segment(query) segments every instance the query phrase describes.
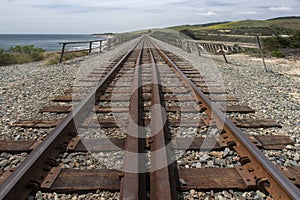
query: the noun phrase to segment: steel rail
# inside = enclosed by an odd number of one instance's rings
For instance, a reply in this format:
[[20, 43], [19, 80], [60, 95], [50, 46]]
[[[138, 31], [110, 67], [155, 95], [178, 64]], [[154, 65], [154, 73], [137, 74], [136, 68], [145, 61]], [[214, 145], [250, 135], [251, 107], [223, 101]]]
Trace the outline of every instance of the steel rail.
[[124, 176], [121, 180], [120, 199], [130, 199], [134, 200], [143, 199], [147, 199], [146, 185], [145, 164], [146, 159], [145, 156], [145, 133], [141, 130], [140, 126], [142, 126], [141, 121], [142, 108], [141, 95], [141, 78], [140, 71], [143, 53], [144, 39], [143, 41], [137, 59], [135, 66], [134, 76], [131, 91], [132, 91], [130, 100], [128, 121], [127, 134], [125, 142], [124, 155]]
[[255, 146], [253, 144], [226, 116], [214, 103], [210, 101], [202, 91], [186, 76], [161, 49], [159, 49], [157, 45], [152, 42], [152, 44], [168, 64], [182, 77], [185, 82], [189, 84], [197, 96], [198, 96], [202, 99], [202, 103], [209, 111], [211, 113], [210, 116], [216, 123], [217, 127], [222, 130], [222, 129], [231, 134], [239, 142], [238, 146], [242, 145], [242, 148], [248, 152], [247, 154], [250, 158], [251, 161], [256, 163], [260, 167], [256, 170], [263, 170], [266, 177], [257, 177], [260, 178], [267, 178], [270, 184], [265, 185], [265, 189], [271, 194], [273, 198], [278, 200], [285, 199], [300, 199], [300, 190], [287, 178], [282, 173], [272, 162], [268, 160], [264, 154]]
[[6, 199], [10, 200], [15, 199], [17, 200], [26, 198], [30, 193], [35, 192], [39, 189], [41, 183], [51, 168], [56, 162], [52, 162], [59, 153], [66, 150], [66, 146], [77, 133], [74, 118], [78, 119], [78, 123], [82, 122], [89, 112], [93, 110], [95, 98], [101, 93], [100, 89], [108, 84], [115, 75], [117, 71], [119, 71], [122, 66], [122, 64], [131, 54], [141, 41], [140, 38], [136, 43], [119, 61], [99, 82], [93, 89], [73, 110], [44, 140], [37, 148], [33, 150], [14, 172], [6, 179], [0, 187], [0, 199]]
[[177, 199], [176, 189], [175, 178], [172, 174], [169, 164], [170, 160], [167, 147], [165, 138], [167, 129], [164, 119], [166, 115], [163, 110], [161, 96], [160, 83], [157, 66], [151, 49], [149, 46], [149, 51], [151, 62], [152, 75], [151, 90], [152, 101], [151, 114], [151, 157], [150, 180], [150, 198], [154, 200]]

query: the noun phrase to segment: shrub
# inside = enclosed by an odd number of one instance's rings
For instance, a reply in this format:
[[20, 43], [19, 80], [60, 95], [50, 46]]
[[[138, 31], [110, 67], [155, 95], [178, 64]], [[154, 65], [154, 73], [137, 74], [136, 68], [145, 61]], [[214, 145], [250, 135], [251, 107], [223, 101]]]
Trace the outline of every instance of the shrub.
[[271, 51], [277, 50], [277, 49], [281, 48], [281, 46], [279, 42], [276, 38], [272, 37], [268, 38], [263, 39], [263, 45], [264, 49]]
[[181, 32], [181, 33], [186, 35], [193, 39], [196, 39], [195, 35], [193, 31], [188, 29], [184, 29], [179, 31]]
[[291, 38], [291, 44], [292, 48], [300, 48], [300, 31], [297, 31]]
[[263, 39], [263, 45], [265, 49], [271, 51], [275, 51], [279, 49], [286, 48], [300, 48], [300, 30], [293, 35], [294, 36], [288, 37], [281, 37], [279, 36], [268, 38]]
[[13, 54], [13, 63], [11, 64], [20, 64], [27, 63], [32, 61], [31, 56], [28, 54]]
[[281, 51], [276, 50], [271, 52], [271, 56], [278, 58], [284, 58], [285, 56], [285, 54]]
[[[78, 52], [66, 52], [63, 58], [63, 61], [65, 61], [73, 59], [78, 57], [82, 57], [88, 55], [88, 51], [82, 51]], [[47, 65], [51, 65], [58, 64], [60, 60], [60, 54], [54, 53], [49, 53], [46, 59], [45, 64]]]
[[[45, 52], [45, 50], [40, 48], [37, 48], [32, 45], [21, 46], [17, 45], [18, 46], [12, 47], [8, 50], [0, 49], [0, 66], [6, 65], [26, 63], [36, 61], [40, 61], [44, 60], [47, 65], [55, 64], [59, 63], [60, 57], [56, 52]], [[66, 53], [64, 57], [64, 61], [72, 59], [78, 57], [80, 57], [88, 55], [88, 51], [83, 51], [79, 52], [70, 52]]]
[[33, 52], [31, 55], [31, 59], [34, 61], [40, 61], [45, 59], [45, 57], [44, 53], [40, 52]]
[[63, 58], [64, 61], [70, 60], [78, 57], [82, 57], [88, 55], [88, 51], [79, 51], [77, 52], [66, 52]]
[[60, 56], [58, 55], [54, 55], [56, 56], [52, 56], [46, 60], [45, 64], [47, 65], [51, 65], [58, 64], [60, 59]]
[[279, 37], [276, 37], [276, 39], [280, 45], [280, 48], [286, 48], [290, 47], [291, 43], [291, 39], [289, 38], [281, 37], [277, 36]]
[[20, 46], [18, 45], [14, 47], [9, 48], [11, 49], [9, 50], [13, 53], [28, 54], [30, 54], [38, 52], [45, 52], [45, 50], [41, 48], [37, 48], [33, 46], [35, 45], [30, 45]]
[[5, 53], [2, 52], [0, 56], [0, 66], [3, 65], [9, 65], [14, 63], [14, 60], [12, 55], [11, 54]]
[[19, 64], [26, 63], [34, 61], [40, 61], [45, 59], [45, 50], [40, 48], [36, 48], [32, 45], [21, 46], [17, 45], [18, 46], [12, 47], [6, 51], [4, 49], [0, 49], [0, 66], [3, 65]]

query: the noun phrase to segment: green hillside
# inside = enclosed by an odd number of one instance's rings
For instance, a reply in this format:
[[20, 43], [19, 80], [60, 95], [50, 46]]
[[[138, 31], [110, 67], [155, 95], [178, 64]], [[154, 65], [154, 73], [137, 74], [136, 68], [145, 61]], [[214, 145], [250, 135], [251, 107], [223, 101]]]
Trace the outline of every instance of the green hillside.
[[247, 27], [268, 27], [269, 25], [267, 21], [255, 20], [244, 20], [242, 21], [230, 22], [223, 24], [215, 25], [207, 27], [201, 28], [201, 30], [214, 30], [227, 29], [231, 29]]
[[300, 17], [296, 18], [291, 18], [271, 20], [267, 20], [268, 23], [278, 26], [280, 26], [290, 29], [296, 30], [300, 30]]
[[204, 27], [197, 30], [210, 30], [229, 29], [240, 28], [251, 27], [255, 27], [259, 28], [266, 27], [270, 27], [277, 26], [282, 27], [288, 29], [296, 30], [300, 30], [300, 18], [296, 19], [295, 18], [289, 19], [288, 18], [286, 19], [266, 20], [246, 20], [233, 22], [229, 22], [224, 24], [215, 25], [207, 27]]
[[186, 29], [195, 30], [199, 30], [206, 27], [210, 27], [215, 25], [219, 25], [228, 23], [230, 21], [225, 21], [227, 22], [216, 22], [204, 24], [194, 25], [183, 25], [171, 27], [168, 28], [170, 29], [178, 31]]
[[210, 26], [200, 25], [189, 25], [170, 27], [169, 29], [180, 31], [185, 29], [193, 31], [202, 31], [210, 33], [216, 33], [221, 31], [219, 30], [230, 30], [233, 34], [258, 33], [262, 33], [266, 35], [277, 34], [288, 34], [294, 31], [300, 30], [300, 17], [283, 17], [279, 18], [266, 20], [244, 20], [232, 22], [224, 22], [214, 23]]

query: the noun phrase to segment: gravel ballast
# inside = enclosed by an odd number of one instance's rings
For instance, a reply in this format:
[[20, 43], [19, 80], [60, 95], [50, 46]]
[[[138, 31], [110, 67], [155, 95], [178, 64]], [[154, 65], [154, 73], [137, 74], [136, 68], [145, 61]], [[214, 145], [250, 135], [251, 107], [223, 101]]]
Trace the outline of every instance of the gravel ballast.
[[[273, 163], [288, 166], [299, 166], [300, 144], [299, 134], [300, 126], [299, 93], [300, 89], [299, 78], [290, 73], [296, 67], [273, 64], [267, 60], [268, 74], [264, 70], [261, 61], [242, 56], [229, 56], [228, 60], [233, 64], [227, 64], [222, 61], [212, 60], [208, 54], [196, 59], [194, 54], [187, 53], [168, 45], [167, 49], [184, 57], [199, 70], [213, 65], [214, 69], [207, 69], [206, 74], [208, 76], [217, 70], [218, 74], [222, 79], [229, 96], [239, 97], [239, 104], [247, 105], [256, 110], [255, 115], [246, 115], [245, 118], [264, 118], [273, 119], [279, 122], [284, 128], [243, 130], [247, 134], [282, 135], [290, 136], [295, 142], [294, 146], [289, 145], [282, 151], [262, 151]], [[71, 89], [74, 82], [89, 73], [92, 69], [125, 52], [132, 42], [112, 52], [110, 56], [95, 55], [72, 62], [57, 65], [45, 66], [41, 63], [31, 63], [4, 67], [0, 67], [0, 111], [1, 115], [0, 124], [0, 140], [25, 140], [45, 137], [52, 130], [15, 128], [10, 126], [17, 120], [40, 119], [54, 119], [59, 116], [52, 114], [40, 114], [39, 111], [42, 107], [53, 104], [49, 101], [57, 96], [63, 95], [66, 89]], [[228, 149], [223, 152], [201, 152], [189, 151], [179, 161], [179, 166], [183, 168], [218, 167], [237, 167], [238, 156]], [[111, 166], [120, 167], [121, 163], [114, 163], [114, 156], [120, 157], [118, 152], [110, 157], [104, 154], [97, 157], [84, 154], [66, 154], [61, 157], [61, 161], [65, 163], [65, 168], [71, 168], [75, 167], [81, 169], [105, 168]], [[218, 199], [271, 199], [259, 191], [243, 192], [236, 191], [206, 192], [192, 190], [181, 194], [180, 199], [207, 199], [211, 197]], [[48, 194], [38, 193], [35, 198], [40, 199], [119, 199], [119, 193], [99, 192], [81, 195]], [[9, 166], [17, 166], [28, 154], [1, 154], [0, 158], [5, 170]], [[106, 161], [110, 162], [105, 167], [100, 163]], [[213, 56], [213, 57], [221, 60], [221, 56]]]

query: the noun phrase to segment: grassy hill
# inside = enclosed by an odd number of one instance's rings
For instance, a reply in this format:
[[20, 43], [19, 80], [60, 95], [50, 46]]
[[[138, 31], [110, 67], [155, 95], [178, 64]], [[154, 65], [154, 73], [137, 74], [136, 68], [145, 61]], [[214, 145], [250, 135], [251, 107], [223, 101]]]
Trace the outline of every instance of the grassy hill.
[[195, 30], [199, 30], [203, 28], [212, 26], [217, 25], [228, 23], [230, 21], [225, 21], [227, 22], [216, 22], [204, 24], [194, 25], [183, 25], [171, 27], [167, 28], [170, 29], [178, 31], [186, 29]]
[[180, 31], [185, 29], [193, 31], [202, 31], [210, 33], [216, 33], [221, 31], [219, 30], [230, 30], [234, 34], [257, 33], [261, 33], [265, 35], [270, 35], [278, 33], [283, 34], [287, 34], [294, 31], [300, 30], [300, 17], [283, 17], [279, 18], [264, 20], [244, 20], [232, 22], [220, 22], [212, 23], [208, 27], [207, 24], [199, 25], [189, 25], [170, 27], [169, 29]]
[[300, 30], [300, 17], [292, 17], [290, 18], [281, 18], [283, 19], [279, 18], [275, 19], [267, 20], [268, 23], [278, 26], [284, 27], [290, 29], [296, 30]]

